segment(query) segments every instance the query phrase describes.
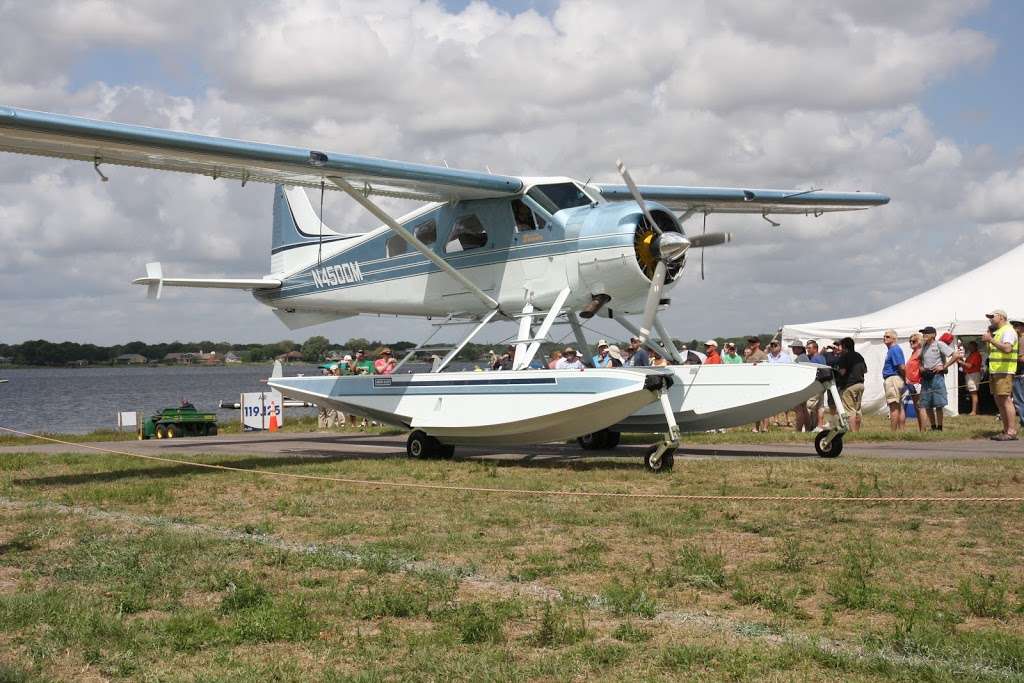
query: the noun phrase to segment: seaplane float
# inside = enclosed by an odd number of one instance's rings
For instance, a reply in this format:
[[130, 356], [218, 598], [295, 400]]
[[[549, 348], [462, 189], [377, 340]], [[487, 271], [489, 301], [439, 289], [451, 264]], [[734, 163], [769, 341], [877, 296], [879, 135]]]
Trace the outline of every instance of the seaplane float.
[[[205, 175], [216, 179], [275, 184], [268, 274], [246, 278], [182, 278], [165, 276], [159, 262], [146, 264], [146, 276], [135, 280], [157, 299], [165, 286], [246, 289], [291, 329], [367, 314], [428, 317], [439, 330], [465, 324], [470, 330], [450, 346], [430, 346], [433, 334], [409, 353], [446, 351], [429, 373], [342, 377], [273, 377], [269, 383], [294, 398], [328, 405], [409, 428], [409, 456], [448, 455], [456, 444], [519, 444], [629, 431], [661, 431], [664, 436], [646, 452], [645, 465], [655, 471], [669, 468], [681, 432], [749, 423], [786, 409], [830, 386], [830, 370], [812, 365], [687, 366], [657, 314], [672, 303], [666, 295], [678, 282], [690, 251], [730, 242], [729, 233], [686, 234], [683, 225], [695, 217], [718, 213], [758, 215], [774, 225], [770, 216], [856, 210], [887, 204], [889, 198], [877, 193], [654, 185], [637, 185], [620, 160], [621, 184], [584, 183], [568, 177], [512, 176], [194, 134], [0, 106], [0, 151], [87, 161], [103, 182], [105, 165], [131, 166]], [[583, 358], [591, 356], [581, 320], [597, 316], [610, 318], [675, 363], [669, 367], [568, 370], [528, 370], [555, 324], [568, 324]], [[445, 371], [453, 359], [486, 325], [498, 321], [519, 322], [512, 370], [491, 374]], [[344, 233], [327, 228], [305, 194], [305, 189], [342, 191], [381, 223], [369, 231]], [[373, 199], [379, 196], [421, 201], [419, 207], [401, 217], [392, 216]], [[840, 425], [818, 439], [819, 454], [838, 454], [845, 422], [840, 414]]]

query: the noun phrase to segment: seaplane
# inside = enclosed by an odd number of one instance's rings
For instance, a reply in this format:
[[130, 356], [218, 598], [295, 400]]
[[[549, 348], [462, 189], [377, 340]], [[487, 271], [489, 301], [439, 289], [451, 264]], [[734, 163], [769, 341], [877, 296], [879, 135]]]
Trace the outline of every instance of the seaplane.
[[[860, 210], [887, 204], [889, 197], [875, 193], [636, 184], [624, 163], [617, 162], [621, 183], [585, 183], [569, 177], [522, 177], [218, 137], [0, 106], [0, 151], [86, 161], [104, 183], [110, 166], [130, 166], [203, 175], [222, 181], [275, 184], [268, 274], [247, 278], [187, 278], [166, 276], [159, 262], [146, 264], [146, 275], [134, 281], [158, 299], [165, 286], [246, 289], [291, 329], [367, 314], [427, 317], [440, 329], [462, 324], [466, 331], [426, 373], [331, 377], [271, 377], [269, 384], [293, 398], [330, 406], [409, 429], [407, 452], [412, 457], [451, 456], [454, 446], [524, 444], [576, 438], [612, 447], [621, 429], [662, 433], [661, 440], [646, 450], [645, 465], [651, 472], [671, 469], [682, 431], [745, 424], [779, 412], [825, 390], [831, 383], [830, 369], [808, 364], [688, 366], [658, 316], [672, 301], [666, 296], [678, 283], [691, 250], [723, 245], [731, 240], [729, 233], [685, 233], [686, 222], [713, 214], [750, 214], [777, 226], [771, 216]], [[583, 358], [592, 357], [581, 320], [606, 317], [675, 363], [666, 368], [530, 369], [555, 324], [568, 324]], [[446, 371], [458, 352], [488, 325], [501, 320], [519, 323], [512, 370], [492, 373]], [[305, 191], [341, 191], [366, 210], [379, 225], [364, 232], [340, 232], [326, 226]], [[379, 197], [415, 200], [417, 209], [394, 217], [379, 204]], [[819, 443], [819, 454], [839, 454], [843, 422]], [[430, 349], [431, 334], [398, 363]]]

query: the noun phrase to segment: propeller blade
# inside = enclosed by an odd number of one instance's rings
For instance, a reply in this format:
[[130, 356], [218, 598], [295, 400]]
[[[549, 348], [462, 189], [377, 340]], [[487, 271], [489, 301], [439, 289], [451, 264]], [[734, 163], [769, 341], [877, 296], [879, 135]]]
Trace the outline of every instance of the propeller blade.
[[719, 233], [707, 233], [688, 237], [691, 247], [696, 248], [700, 248], [720, 245], [731, 241], [732, 237], [731, 233], [725, 232]]
[[619, 172], [638, 205], [641, 209], [649, 224], [657, 235], [661, 235], [662, 231], [658, 225], [654, 220], [644, 200], [623, 161], [620, 158], [617, 162], [617, 167]]
[[655, 268], [644, 309], [642, 322], [640, 328], [640, 336], [642, 343], [650, 337], [665, 281], [667, 273], [667, 266], [663, 260], [659, 260]]

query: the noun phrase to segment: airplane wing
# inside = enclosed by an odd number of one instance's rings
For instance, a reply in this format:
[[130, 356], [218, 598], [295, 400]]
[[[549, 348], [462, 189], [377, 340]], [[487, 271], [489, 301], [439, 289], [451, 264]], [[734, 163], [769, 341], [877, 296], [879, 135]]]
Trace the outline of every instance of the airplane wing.
[[122, 165], [190, 173], [250, 182], [278, 183], [316, 188], [338, 189], [328, 178], [341, 177], [364, 193], [431, 201], [443, 201], [514, 195], [524, 187], [521, 178], [301, 148], [244, 141], [0, 106], [0, 151], [87, 161], [96, 164], [97, 170], [106, 165]]
[[[769, 214], [819, 214], [825, 212], [858, 210], [886, 204], [891, 200], [886, 195], [864, 192], [832, 192], [820, 190], [791, 190], [642, 185], [637, 188], [645, 199], [658, 202], [674, 210], [712, 213]], [[598, 190], [607, 200], [627, 200], [633, 198], [626, 185], [596, 184]]]

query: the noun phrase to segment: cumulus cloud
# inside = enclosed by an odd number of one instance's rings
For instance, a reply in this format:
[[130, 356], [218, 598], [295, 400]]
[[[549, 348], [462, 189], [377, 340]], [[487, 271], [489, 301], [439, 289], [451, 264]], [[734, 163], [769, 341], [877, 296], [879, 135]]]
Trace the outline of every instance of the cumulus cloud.
[[[362, 154], [518, 174], [559, 174], [614, 182], [614, 159], [622, 155], [642, 183], [874, 190], [893, 195], [892, 205], [876, 210], [811, 218], [786, 217], [780, 230], [756, 217], [711, 216], [708, 229], [734, 229], [736, 245], [706, 253], [708, 280], [700, 281], [695, 258], [675, 293], [668, 326], [679, 336], [730, 334], [775, 327], [778, 323], [857, 314], [937, 283], [936, 262], [947, 264], [949, 275], [974, 266], [1020, 237], [1024, 216], [1013, 200], [1024, 190], [1024, 169], [1000, 167], [990, 150], [963, 147], [936, 131], [918, 103], [927, 89], [961, 68], [984, 64], [996, 49], [993, 39], [962, 25], [979, 2], [930, 1], [882, 2], [651, 2], [626, 4], [604, 0], [563, 0], [550, 15], [504, 12], [478, 0], [454, 13], [435, 1], [387, 0], [372, 5], [348, 0], [272, 1], [183, 13], [176, 2], [151, 2], [125, 7], [94, 1], [0, 4], [0, 102], [127, 122]], [[291, 335], [265, 309], [238, 292], [173, 292], [161, 308], [127, 285], [152, 258], [181, 275], [255, 275], [267, 269], [271, 190], [196, 177], [112, 168], [112, 182], [100, 184], [89, 165], [7, 156], [0, 160], [0, 275], [6, 340], [65, 336], [99, 342], [180, 337], [270, 340]], [[206, 86], [185, 97], [155, 83], [124, 83], [121, 73], [97, 73], [83, 80], [80, 64], [110, 49], [142, 51], [158, 66], [197, 62]], [[335, 192], [325, 196], [325, 222], [343, 230], [369, 227], [373, 222]], [[373, 318], [359, 320], [359, 336], [415, 336], [424, 327]], [[337, 338], [353, 335], [351, 322], [315, 330]], [[990, 231], [991, 246], [975, 245], [979, 229]]]

